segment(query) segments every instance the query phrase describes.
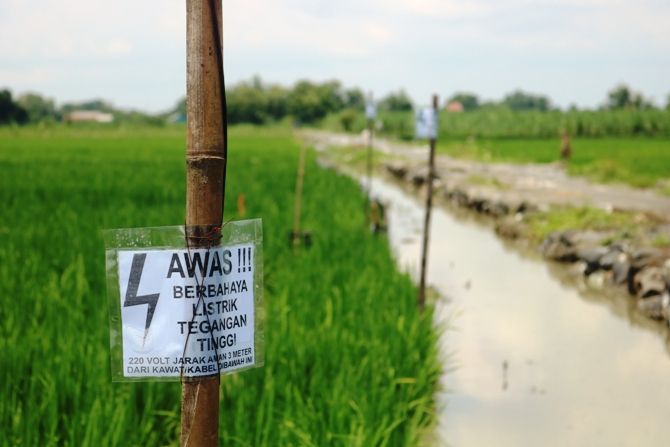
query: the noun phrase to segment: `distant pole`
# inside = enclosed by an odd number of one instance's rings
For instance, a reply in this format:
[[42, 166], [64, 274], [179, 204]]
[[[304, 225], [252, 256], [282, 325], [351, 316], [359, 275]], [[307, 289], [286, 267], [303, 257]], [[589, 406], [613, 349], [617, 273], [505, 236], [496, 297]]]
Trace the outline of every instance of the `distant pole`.
[[301, 145], [299, 157], [298, 169], [296, 179], [296, 184], [294, 206], [293, 230], [291, 236], [291, 242], [293, 247], [297, 247], [300, 243], [302, 237], [300, 221], [301, 219], [301, 207], [304, 176], [305, 157], [306, 149], [304, 145]]
[[373, 152], [374, 122], [376, 115], [376, 109], [373, 100], [373, 94], [370, 92], [366, 101], [365, 112], [367, 120], [368, 133], [367, 146], [367, 182], [366, 213], [366, 223], [370, 224], [371, 217], [372, 189]]
[[[426, 279], [427, 259], [429, 239], [431, 210], [432, 206], [434, 170], [434, 157], [436, 142], [436, 137], [429, 139], [430, 143], [427, 184], [427, 193], [425, 214], [421, 262], [420, 281], [417, 300], [420, 309], [423, 309], [425, 305], [425, 291]], [[438, 115], [438, 96], [433, 94], [433, 109], [435, 124], [437, 124]], [[436, 134], [437, 132], [437, 125], [436, 126]]]
[[368, 118], [368, 129], [367, 152], [367, 187], [366, 220], [369, 224], [370, 218], [370, 210], [372, 199], [372, 176], [373, 154], [373, 120]]
[[562, 134], [561, 141], [560, 156], [562, 160], [569, 161], [571, 157], [572, 153], [570, 138], [570, 134], [568, 130], [564, 129]]
[[[187, 0], [187, 121], [188, 125], [187, 154], [186, 217], [187, 241], [188, 247], [210, 247], [219, 243], [223, 215], [227, 150], [225, 90], [223, 73], [222, 34], [222, 9], [220, 0]], [[218, 446], [219, 419], [219, 397], [220, 375], [182, 379], [181, 428], [181, 446], [186, 447], [208, 447]]]

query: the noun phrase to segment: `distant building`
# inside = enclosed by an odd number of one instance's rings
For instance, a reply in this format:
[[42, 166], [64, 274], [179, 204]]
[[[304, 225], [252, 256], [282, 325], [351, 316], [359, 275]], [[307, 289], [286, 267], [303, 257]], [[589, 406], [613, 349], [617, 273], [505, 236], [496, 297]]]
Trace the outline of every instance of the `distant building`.
[[451, 101], [446, 105], [445, 110], [448, 112], [459, 113], [464, 111], [464, 108], [461, 102], [457, 101]]
[[99, 111], [79, 110], [75, 110], [64, 116], [64, 122], [89, 122], [106, 123], [110, 123], [114, 121], [114, 117], [111, 113], [107, 113]]

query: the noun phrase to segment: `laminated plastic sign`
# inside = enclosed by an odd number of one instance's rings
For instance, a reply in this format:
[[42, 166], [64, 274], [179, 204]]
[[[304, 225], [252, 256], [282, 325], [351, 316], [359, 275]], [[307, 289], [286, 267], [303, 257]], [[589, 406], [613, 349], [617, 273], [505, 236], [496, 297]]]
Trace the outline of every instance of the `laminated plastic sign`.
[[372, 120], [376, 119], [377, 114], [376, 105], [372, 102], [368, 102], [366, 103], [365, 112], [366, 117], [368, 120]]
[[184, 226], [105, 230], [107, 280], [110, 314], [110, 334], [113, 381], [154, 380], [178, 380], [183, 377], [199, 377], [224, 374], [263, 365], [263, 320], [262, 223], [260, 219], [229, 222], [223, 226], [220, 240], [215, 240], [210, 248], [187, 247]]
[[437, 135], [438, 126], [436, 113], [433, 108], [426, 107], [418, 110], [415, 117], [415, 136], [419, 139], [435, 139]]

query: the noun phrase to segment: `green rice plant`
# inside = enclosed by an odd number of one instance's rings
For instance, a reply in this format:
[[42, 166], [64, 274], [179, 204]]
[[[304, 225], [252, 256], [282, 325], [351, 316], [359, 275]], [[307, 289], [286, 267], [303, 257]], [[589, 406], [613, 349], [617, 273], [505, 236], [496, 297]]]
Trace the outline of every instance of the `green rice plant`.
[[[494, 139], [507, 138], [556, 138], [565, 130], [575, 137], [595, 138], [608, 137], [670, 137], [670, 111], [655, 109], [636, 110], [632, 109], [607, 110], [533, 111], [516, 111], [500, 106], [487, 106], [476, 110], [460, 113], [440, 112], [439, 139], [462, 139], [470, 137]], [[397, 112], [381, 111], [378, 118], [383, 124], [383, 131], [386, 135], [404, 139], [412, 139], [414, 134], [413, 112]], [[360, 131], [365, 125], [363, 113], [359, 112], [351, 131]], [[335, 118], [326, 118], [322, 125], [333, 130], [342, 130]]]
[[[617, 182], [639, 187], [650, 187], [670, 177], [670, 140], [661, 138], [576, 138], [572, 140], [572, 157], [565, 165], [568, 172], [573, 175], [584, 176], [598, 182]], [[465, 141], [439, 141], [438, 150], [454, 157], [466, 158], [488, 162], [545, 163], [555, 162], [560, 159], [560, 139], [469, 139]]]

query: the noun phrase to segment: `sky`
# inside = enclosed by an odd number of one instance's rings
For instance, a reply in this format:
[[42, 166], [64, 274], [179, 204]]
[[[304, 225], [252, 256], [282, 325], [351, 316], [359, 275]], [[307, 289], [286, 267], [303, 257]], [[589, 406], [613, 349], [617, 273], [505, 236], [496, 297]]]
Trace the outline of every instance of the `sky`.
[[[224, 22], [224, 68], [227, 86], [258, 75], [265, 81], [290, 85], [299, 79], [319, 81], [337, 78], [346, 86], [357, 86], [379, 97], [403, 87], [418, 104], [427, 104], [434, 92], [445, 98], [458, 91], [472, 92], [485, 100], [498, 100], [515, 89], [546, 95], [558, 106], [596, 107], [604, 103], [608, 91], [622, 82], [663, 106], [670, 93], [670, 0], [223, 0]], [[154, 112], [168, 110], [186, 91], [185, 0], [0, 0], [0, 88], [10, 88], [15, 95], [32, 90], [55, 99], [59, 103], [103, 97], [117, 106]]]

